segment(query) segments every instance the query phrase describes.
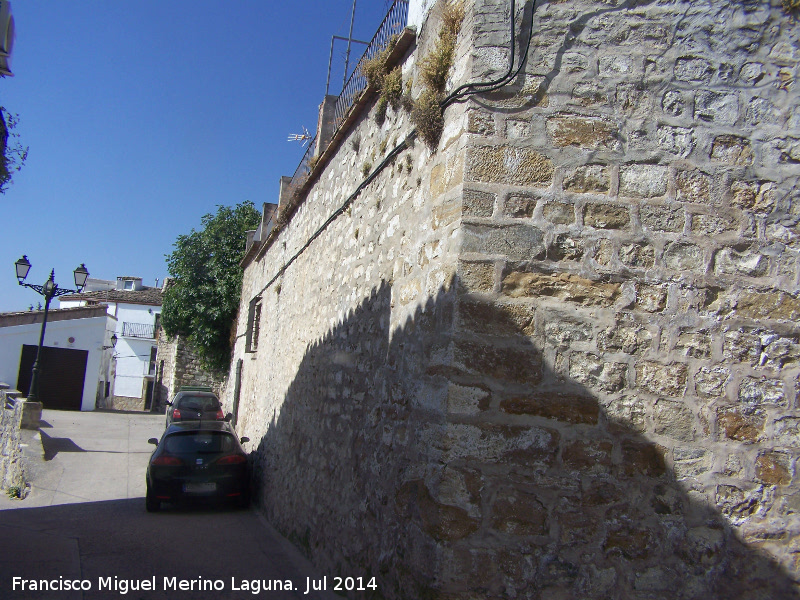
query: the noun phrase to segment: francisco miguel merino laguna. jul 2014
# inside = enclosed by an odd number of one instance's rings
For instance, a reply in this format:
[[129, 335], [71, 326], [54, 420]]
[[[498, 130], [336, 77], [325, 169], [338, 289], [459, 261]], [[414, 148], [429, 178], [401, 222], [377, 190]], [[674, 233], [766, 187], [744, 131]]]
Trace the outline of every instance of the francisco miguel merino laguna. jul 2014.
[[[299, 591], [303, 588], [297, 586], [289, 579], [241, 579], [231, 578], [230, 587], [226, 588], [224, 580], [218, 579], [208, 579], [200, 577], [193, 579], [179, 579], [175, 577], [163, 577], [161, 590], [170, 591], [247, 591], [256, 595], [264, 591]], [[90, 579], [69, 579], [62, 576], [54, 579], [30, 579], [14, 576], [12, 580], [12, 591], [70, 591], [74, 590], [89, 591], [95, 589]], [[156, 576], [143, 579], [122, 579], [114, 575], [113, 577], [98, 577], [96, 589], [116, 591], [121, 595], [136, 591], [158, 591]], [[377, 586], [374, 576], [365, 582], [365, 577], [333, 577], [331, 590], [336, 591], [357, 591], [376, 590]], [[304, 594], [314, 591], [328, 590], [328, 576], [317, 579], [306, 577]]]

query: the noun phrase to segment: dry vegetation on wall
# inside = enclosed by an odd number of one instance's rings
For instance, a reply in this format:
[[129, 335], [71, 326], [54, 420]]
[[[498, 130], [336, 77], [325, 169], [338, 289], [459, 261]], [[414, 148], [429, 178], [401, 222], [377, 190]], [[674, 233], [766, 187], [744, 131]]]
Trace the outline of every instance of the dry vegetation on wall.
[[423, 140], [433, 149], [437, 146], [443, 127], [443, 118], [440, 104], [450, 68], [453, 64], [456, 41], [465, 13], [464, 4], [457, 0], [450, 0], [444, 4], [441, 17], [442, 23], [435, 47], [421, 62], [419, 75], [424, 87], [423, 91], [413, 104], [411, 118]]
[[800, 8], [800, 0], [782, 0], [783, 7], [785, 11], [789, 12], [796, 11]]
[[402, 77], [401, 70], [398, 66], [390, 72], [387, 67], [387, 61], [397, 43], [398, 36], [391, 37], [386, 46], [372, 58], [364, 61], [360, 67], [361, 73], [367, 78], [368, 88], [376, 89], [380, 92], [375, 119], [381, 125], [385, 117], [387, 108], [390, 104], [396, 109], [402, 96]]

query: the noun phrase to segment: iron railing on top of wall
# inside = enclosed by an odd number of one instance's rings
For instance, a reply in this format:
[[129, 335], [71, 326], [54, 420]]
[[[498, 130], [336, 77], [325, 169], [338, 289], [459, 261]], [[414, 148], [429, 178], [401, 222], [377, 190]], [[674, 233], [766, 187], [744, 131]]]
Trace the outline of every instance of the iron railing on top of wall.
[[[384, 19], [366, 49], [350, 77], [345, 84], [334, 109], [334, 136], [344, 122], [348, 112], [367, 86], [367, 79], [362, 73], [361, 67], [364, 62], [372, 58], [388, 45], [392, 37], [401, 33], [408, 23], [408, 0], [394, 0]], [[298, 190], [312, 171], [312, 160], [315, 156], [316, 142], [316, 136], [309, 144], [297, 168], [292, 177], [291, 187]]]

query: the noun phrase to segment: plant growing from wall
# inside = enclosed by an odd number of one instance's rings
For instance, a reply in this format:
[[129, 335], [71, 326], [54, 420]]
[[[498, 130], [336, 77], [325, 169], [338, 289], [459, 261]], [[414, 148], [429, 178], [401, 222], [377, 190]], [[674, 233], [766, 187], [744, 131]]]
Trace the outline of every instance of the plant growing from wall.
[[450, 0], [444, 4], [442, 12], [442, 23], [439, 35], [434, 48], [420, 63], [419, 76], [423, 86], [423, 91], [411, 107], [411, 118], [422, 138], [430, 147], [435, 148], [438, 143], [443, 127], [443, 118], [440, 103], [449, 72], [453, 63], [457, 38], [465, 12], [463, 4], [457, 0]]
[[797, 11], [800, 7], [800, 0], [782, 0], [782, 4], [785, 11], [788, 12]]
[[161, 322], [165, 333], [169, 336], [179, 335], [185, 338], [197, 353], [205, 368], [218, 374], [225, 374], [229, 367], [231, 352], [231, 332], [234, 327], [241, 293], [242, 271], [240, 264], [246, 249], [247, 231], [257, 227], [262, 217], [251, 202], [247, 201], [232, 207], [218, 206], [217, 214], [207, 214], [202, 217], [202, 228], [198, 231], [193, 229], [189, 234], [177, 236], [172, 253], [166, 256], [171, 280], [164, 290]]
[[23, 147], [19, 140], [19, 135], [15, 130], [19, 122], [18, 116], [10, 114], [4, 107], [0, 107], [0, 193], [5, 193], [14, 173], [19, 171], [27, 159], [29, 148]]
[[396, 110], [402, 96], [402, 73], [399, 66], [389, 72], [387, 68], [387, 61], [397, 42], [398, 36], [394, 35], [383, 49], [370, 59], [363, 61], [360, 68], [361, 72], [367, 79], [368, 87], [378, 90], [380, 94], [376, 107], [375, 119], [379, 124], [383, 123], [389, 104]]

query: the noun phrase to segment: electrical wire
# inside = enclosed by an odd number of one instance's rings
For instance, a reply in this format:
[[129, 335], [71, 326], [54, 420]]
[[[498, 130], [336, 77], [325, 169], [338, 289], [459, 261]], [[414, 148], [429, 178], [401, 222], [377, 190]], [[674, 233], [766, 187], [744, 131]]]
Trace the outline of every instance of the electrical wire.
[[[531, 43], [533, 32], [533, 14], [536, 9], [536, 0], [533, 0], [530, 26], [524, 53], [516, 70], [514, 70], [516, 38], [515, 13], [516, 9], [515, 0], [511, 0], [510, 27], [511, 32], [509, 68], [505, 75], [492, 81], [467, 83], [461, 86], [455, 90], [440, 102], [440, 107], [442, 111], [452, 103], [471, 95], [493, 91], [506, 85], [518, 76], [525, 62]], [[416, 136], [416, 129], [413, 129], [404, 140], [391, 151], [359, 185], [338, 209], [331, 214], [328, 218], [307, 240], [304, 244], [277, 272], [256, 295], [260, 295], [275, 283], [293, 263], [334, 220], [343, 213], [367, 185], [372, 182], [383, 169], [392, 160], [403, 150], [408, 147], [408, 143]]]
[[510, 17], [511, 29], [511, 38], [509, 47], [510, 53], [509, 68], [505, 75], [493, 81], [467, 83], [461, 86], [452, 92], [439, 103], [443, 111], [449, 105], [470, 95], [494, 91], [506, 85], [518, 76], [524, 64], [530, 48], [534, 28], [533, 15], [536, 9], [536, 0], [533, 0], [531, 18], [526, 45], [519, 64], [515, 72], [514, 67], [516, 40], [515, 19], [515, 0], [511, 0], [511, 13]]

